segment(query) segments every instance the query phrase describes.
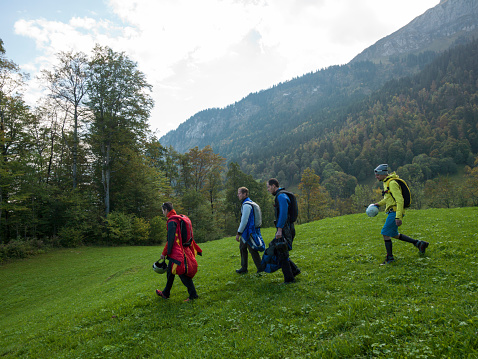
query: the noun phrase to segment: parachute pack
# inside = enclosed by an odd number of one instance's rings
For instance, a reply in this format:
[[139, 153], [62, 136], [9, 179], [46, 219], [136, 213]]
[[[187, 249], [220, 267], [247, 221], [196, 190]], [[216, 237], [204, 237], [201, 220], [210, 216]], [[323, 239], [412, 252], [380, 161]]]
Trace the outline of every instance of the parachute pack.
[[183, 247], [189, 247], [191, 244], [193, 240], [193, 230], [191, 220], [187, 216], [181, 214], [177, 215], [174, 215], [168, 218], [173, 221], [178, 225], [179, 225]]
[[[391, 181], [395, 181], [400, 185], [404, 202], [404, 208], [408, 208], [410, 206], [411, 202], [411, 193], [409, 188], [407, 184], [403, 179], [399, 178], [392, 178], [386, 182], [386, 184], [389, 189], [389, 185]], [[384, 193], [389, 192], [391, 196], [395, 199], [392, 194], [389, 190]]]
[[282, 189], [278, 191], [277, 192], [275, 198], [275, 206], [279, 207], [278, 206], [277, 196], [281, 193], [284, 193], [289, 197], [290, 203], [288, 207], [288, 213], [290, 222], [292, 223], [296, 221], [298, 217], [298, 205], [296, 197], [293, 193], [285, 190], [286, 189]]
[[252, 206], [254, 217], [254, 224], [255, 228], [260, 228], [262, 225], [262, 215], [260, 207], [258, 204], [252, 201], [247, 201], [249, 202], [244, 202], [244, 204], [248, 204]]

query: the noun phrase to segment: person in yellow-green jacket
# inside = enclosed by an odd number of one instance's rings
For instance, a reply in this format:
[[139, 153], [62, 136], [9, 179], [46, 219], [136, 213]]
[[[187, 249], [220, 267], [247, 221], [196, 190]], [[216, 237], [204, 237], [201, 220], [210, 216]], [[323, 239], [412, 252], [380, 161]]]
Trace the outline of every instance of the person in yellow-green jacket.
[[385, 265], [394, 261], [392, 249], [392, 238], [411, 243], [418, 248], [420, 253], [424, 253], [429, 244], [428, 242], [414, 239], [398, 232], [398, 227], [401, 226], [404, 214], [404, 200], [400, 184], [394, 179], [398, 179], [399, 177], [395, 172], [389, 173], [389, 169], [387, 164], [382, 164], [374, 169], [376, 180], [383, 182], [383, 190], [384, 198], [374, 205], [378, 207], [385, 205], [385, 210], [387, 214], [387, 219], [381, 231], [383, 236], [387, 254], [385, 261], [380, 265]]

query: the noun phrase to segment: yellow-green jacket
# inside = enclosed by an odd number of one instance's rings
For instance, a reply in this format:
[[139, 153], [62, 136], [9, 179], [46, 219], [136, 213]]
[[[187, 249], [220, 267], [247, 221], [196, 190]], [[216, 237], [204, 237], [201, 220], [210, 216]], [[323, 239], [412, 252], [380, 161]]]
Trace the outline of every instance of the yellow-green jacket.
[[402, 194], [401, 188], [397, 181], [392, 180], [400, 177], [393, 172], [383, 180], [383, 185], [384, 197], [378, 204], [379, 206], [386, 205], [385, 211], [396, 211], [396, 219], [402, 219], [404, 214], [404, 200]]

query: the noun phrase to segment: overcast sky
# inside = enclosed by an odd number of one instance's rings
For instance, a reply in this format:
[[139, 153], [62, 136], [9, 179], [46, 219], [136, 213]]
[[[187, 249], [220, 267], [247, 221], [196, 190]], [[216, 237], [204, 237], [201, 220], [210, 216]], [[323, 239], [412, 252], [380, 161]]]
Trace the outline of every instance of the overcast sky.
[[201, 110], [216, 107], [222, 108], [240, 100], [252, 92], [256, 92], [307, 73], [334, 65], [346, 64], [356, 55], [377, 41], [404, 26], [416, 17], [438, 4], [440, 0], [108, 0], [85, 0], [79, 1], [57, 0], [0, 0], [0, 37], [4, 42], [7, 56], [32, 77], [25, 99], [32, 106], [41, 93], [34, 79], [41, 69], [50, 68], [58, 52], [73, 50], [90, 54], [95, 44], [107, 45], [117, 52], [124, 52], [135, 62], [153, 87], [154, 108], [150, 121], [151, 127], [161, 137]]

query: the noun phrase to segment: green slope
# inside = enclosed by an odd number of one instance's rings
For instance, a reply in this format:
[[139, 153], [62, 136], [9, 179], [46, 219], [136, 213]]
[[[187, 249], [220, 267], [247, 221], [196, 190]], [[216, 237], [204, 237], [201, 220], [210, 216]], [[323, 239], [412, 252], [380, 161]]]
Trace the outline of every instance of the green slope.
[[[182, 303], [188, 294], [177, 277], [170, 299], [166, 300], [157, 297], [153, 290], [164, 287], [166, 277], [153, 272], [151, 265], [159, 257], [160, 247], [85, 248], [62, 250], [0, 266], [0, 358], [212, 358], [235, 357], [260, 358], [445, 358], [476, 358], [478, 354], [478, 262], [475, 255], [478, 236], [478, 208], [408, 210], [402, 229], [404, 233], [432, 243], [423, 257], [408, 243], [394, 241], [396, 262], [388, 266], [378, 266], [386, 254], [379, 232], [386, 215], [382, 212], [374, 219], [361, 214], [327, 219], [299, 226], [291, 257], [303, 269], [296, 283], [282, 286], [282, 273], [256, 274], [237, 275], [234, 270], [240, 265], [238, 245], [232, 238], [201, 244], [205, 255], [198, 259], [200, 267], [195, 280], [200, 299], [192, 303]], [[262, 231], [266, 239], [273, 236], [272, 228]]]

